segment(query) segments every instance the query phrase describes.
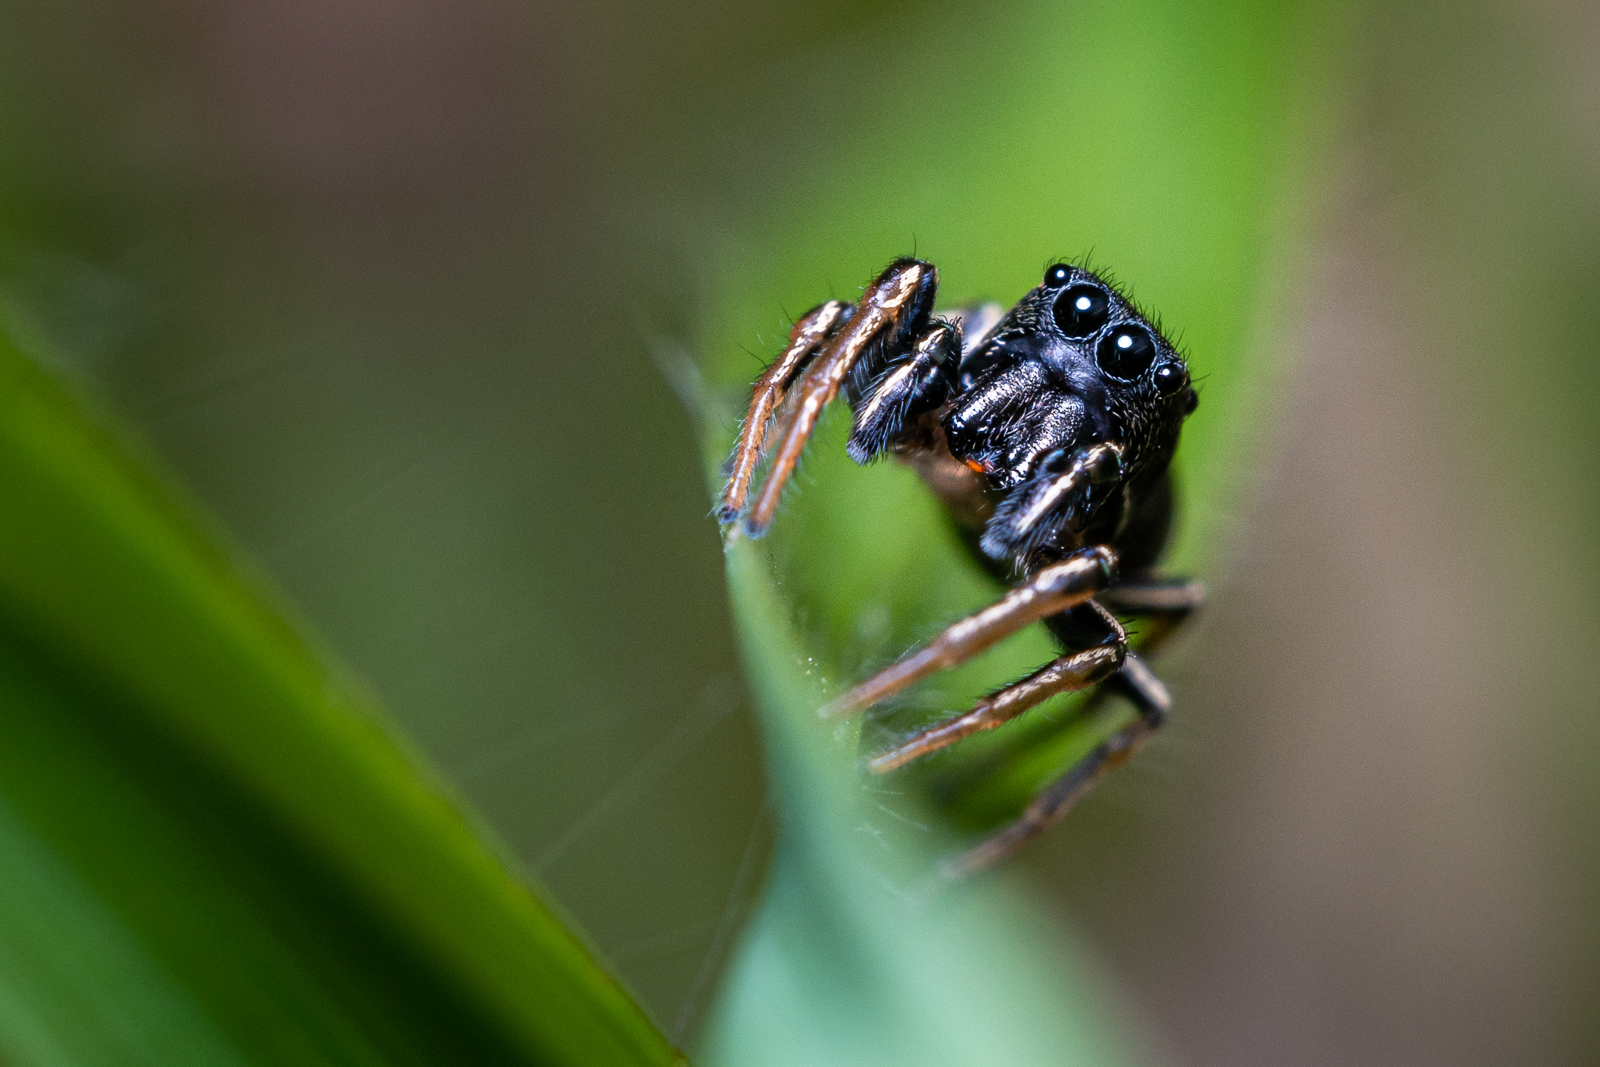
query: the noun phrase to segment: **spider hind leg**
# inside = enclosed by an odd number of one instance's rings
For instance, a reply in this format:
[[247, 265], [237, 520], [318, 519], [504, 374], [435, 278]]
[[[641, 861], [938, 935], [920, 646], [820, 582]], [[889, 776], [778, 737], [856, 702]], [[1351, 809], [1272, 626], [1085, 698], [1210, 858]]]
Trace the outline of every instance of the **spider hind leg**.
[[821, 709], [819, 713], [826, 718], [850, 715], [864, 710], [932, 674], [957, 666], [1031, 623], [1087, 602], [1114, 579], [1116, 555], [1102, 545], [1080, 550], [1057, 563], [1044, 567], [990, 606], [950, 626], [926, 644], [888, 666]]
[[996, 728], [1060, 693], [1085, 689], [1115, 675], [1123, 665], [1127, 651], [1127, 636], [1116, 619], [1090, 600], [1062, 614], [1081, 619], [1076, 628], [1093, 634], [1090, 639], [1030, 674], [984, 697], [968, 712], [927, 727], [892, 748], [868, 759], [867, 768], [874, 773], [887, 773], [981, 731]]
[[1104, 776], [1130, 760], [1163, 725], [1172, 704], [1169, 692], [1145, 661], [1203, 602], [1206, 590], [1198, 581], [1138, 575], [1107, 590], [1096, 599], [1123, 615], [1148, 618], [1154, 623], [1136, 644], [1140, 652], [1128, 651], [1117, 671], [1109, 676], [1079, 708], [1079, 714], [1086, 714], [1110, 694], [1122, 695], [1135, 706], [1136, 718], [1101, 743], [1038, 794], [1018, 818], [943, 865], [944, 873], [954, 879], [995, 863], [1064, 817]]
[[[1165, 689], [1140, 659], [1131, 656], [1115, 679], [1126, 682], [1125, 692], [1134, 695], [1139, 714], [1131, 723], [1114, 733], [1036, 796], [1020, 817], [942, 866], [947, 877], [957, 878], [999, 861], [1064, 817], [1105, 775], [1122, 766], [1148, 742], [1165, 720], [1171, 702]], [[1138, 665], [1130, 673], [1129, 663]]]

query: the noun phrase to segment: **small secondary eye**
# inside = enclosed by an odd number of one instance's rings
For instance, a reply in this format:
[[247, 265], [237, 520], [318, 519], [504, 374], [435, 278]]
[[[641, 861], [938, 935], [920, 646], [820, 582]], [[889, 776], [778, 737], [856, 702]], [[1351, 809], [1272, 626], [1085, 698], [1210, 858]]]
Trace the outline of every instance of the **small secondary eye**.
[[1097, 361], [1102, 370], [1109, 375], [1118, 379], [1131, 380], [1143, 373], [1153, 361], [1156, 353], [1156, 346], [1148, 331], [1142, 326], [1130, 323], [1119, 326], [1108, 332], [1097, 345]]
[[1184, 387], [1187, 383], [1187, 374], [1184, 368], [1178, 363], [1166, 363], [1156, 369], [1154, 376], [1155, 383], [1158, 391], [1162, 396], [1170, 396]]
[[1066, 289], [1057, 299], [1054, 305], [1054, 317], [1058, 326], [1066, 336], [1074, 338], [1088, 337], [1103, 327], [1109, 315], [1109, 299], [1105, 290], [1090, 284], [1079, 284]]
[[1071, 278], [1071, 268], [1065, 264], [1056, 264], [1048, 268], [1044, 277], [1044, 286], [1053, 288], [1065, 285]]

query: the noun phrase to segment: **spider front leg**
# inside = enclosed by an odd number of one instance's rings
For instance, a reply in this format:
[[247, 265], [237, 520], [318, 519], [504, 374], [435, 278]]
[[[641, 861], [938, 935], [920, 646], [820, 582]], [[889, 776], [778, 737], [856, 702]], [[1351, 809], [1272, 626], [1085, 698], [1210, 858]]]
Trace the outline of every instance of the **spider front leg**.
[[743, 510], [750, 485], [760, 459], [769, 421], [779, 402], [819, 350], [854, 315], [855, 307], [842, 301], [832, 300], [819, 305], [801, 317], [793, 326], [787, 347], [754, 384], [750, 406], [728, 466], [728, 479], [717, 514], [720, 523], [734, 522]]
[[984, 552], [994, 559], [1024, 559], [1041, 547], [1059, 542], [1063, 535], [1078, 536], [1098, 508], [1123, 483], [1122, 449], [1112, 442], [1099, 442], [1074, 449], [1058, 448], [1039, 458], [1030, 477], [1002, 501], [986, 528], [980, 543]]
[[[867, 289], [847, 322], [832, 334], [793, 387], [787, 420], [768, 475], [743, 523], [746, 535], [758, 538], [770, 525], [785, 485], [823, 411], [862, 361], [874, 377], [886, 366], [901, 363], [909, 353], [916, 364], [918, 343], [928, 330], [938, 279], [933, 265], [907, 257], [892, 264]], [[741, 470], [752, 470], [759, 455], [760, 440], [750, 428], [759, 415], [763, 430], [769, 406], [760, 411], [764, 394], [776, 392], [758, 382], [745, 432], [734, 455], [733, 473], [718, 516], [729, 522], [737, 517], [750, 476], [738, 483]]]

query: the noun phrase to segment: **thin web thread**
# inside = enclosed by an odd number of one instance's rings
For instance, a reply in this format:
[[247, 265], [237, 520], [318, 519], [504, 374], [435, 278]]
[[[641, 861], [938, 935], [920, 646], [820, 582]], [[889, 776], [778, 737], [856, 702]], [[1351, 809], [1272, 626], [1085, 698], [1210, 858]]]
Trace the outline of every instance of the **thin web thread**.
[[727, 945], [737, 928], [749, 898], [749, 886], [758, 871], [762, 854], [763, 831], [771, 814], [772, 802], [770, 792], [758, 811], [747, 839], [741, 861], [729, 890], [716, 930], [680, 1008], [671, 1035], [671, 1041], [676, 1046], [680, 1045], [694, 1019], [701, 999], [723, 958]]

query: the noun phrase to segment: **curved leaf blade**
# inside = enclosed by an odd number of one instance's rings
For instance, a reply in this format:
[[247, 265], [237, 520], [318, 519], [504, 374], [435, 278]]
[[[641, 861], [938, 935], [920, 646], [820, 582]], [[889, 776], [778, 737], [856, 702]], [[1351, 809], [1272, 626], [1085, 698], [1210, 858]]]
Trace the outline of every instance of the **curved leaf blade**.
[[174, 495], [40, 369], [0, 340], [0, 831], [16, 846], [0, 853], [0, 1052], [20, 1063], [151, 1062], [672, 1064], [682, 1059], [451, 801], [386, 732], [373, 702], [311, 647]]

